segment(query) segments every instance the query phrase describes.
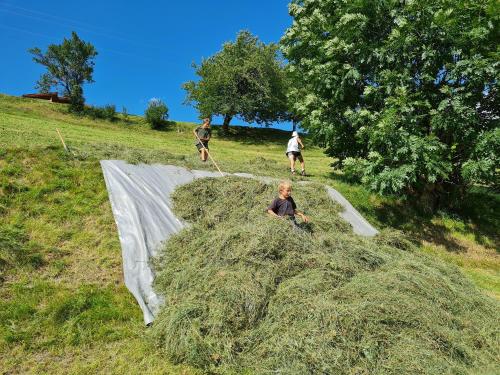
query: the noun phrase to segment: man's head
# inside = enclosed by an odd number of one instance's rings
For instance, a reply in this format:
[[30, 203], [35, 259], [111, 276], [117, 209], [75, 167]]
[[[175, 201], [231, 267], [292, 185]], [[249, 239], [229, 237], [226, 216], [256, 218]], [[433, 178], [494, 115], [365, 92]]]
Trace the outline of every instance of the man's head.
[[203, 125], [201, 126], [205, 127], [209, 127], [211, 123], [211, 119], [209, 118], [204, 118], [203, 121]]
[[281, 197], [287, 198], [290, 196], [291, 196], [292, 187], [290, 182], [286, 181], [281, 181], [278, 186], [278, 190]]
[[297, 131], [293, 131], [292, 133], [292, 137], [298, 137], [298, 132]]

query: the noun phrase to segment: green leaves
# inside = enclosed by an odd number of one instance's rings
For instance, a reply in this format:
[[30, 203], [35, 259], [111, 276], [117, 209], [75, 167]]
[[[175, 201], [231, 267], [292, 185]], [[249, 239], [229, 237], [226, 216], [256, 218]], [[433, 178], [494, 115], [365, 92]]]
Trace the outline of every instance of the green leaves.
[[295, 85], [288, 95], [297, 116], [302, 119], [302, 127], [342, 165], [349, 178], [361, 180], [380, 193], [416, 195], [428, 190], [445, 192], [452, 187], [463, 188], [473, 183], [495, 184], [498, 179], [495, 174], [493, 151], [487, 151], [488, 157], [479, 157], [485, 148], [478, 145], [486, 134], [498, 128], [499, 108], [498, 92], [499, 72], [498, 25], [500, 17], [493, 10], [495, 1], [450, 0], [396, 1], [343, 1], [339, 0], [307, 1], [294, 0], [289, 8], [295, 21], [282, 38], [282, 51], [291, 64], [287, 69]]
[[462, 175], [464, 179], [470, 183], [491, 183], [497, 190], [500, 186], [500, 175], [499, 171], [500, 161], [500, 127], [484, 133], [480, 136], [470, 159], [465, 162], [462, 166]]
[[197, 74], [200, 78], [199, 82], [189, 81], [182, 86], [187, 91], [186, 103], [195, 105], [202, 117], [208, 117], [212, 115], [221, 115], [226, 117], [227, 125], [232, 117], [239, 116], [246, 121], [268, 124], [286, 117], [287, 107], [286, 90], [287, 84], [283, 68], [283, 64], [278, 54], [278, 47], [273, 44], [265, 45], [247, 31], [241, 31], [238, 35], [236, 41], [225, 43], [222, 50], [209, 58], [202, 61], [201, 65], [194, 65]]

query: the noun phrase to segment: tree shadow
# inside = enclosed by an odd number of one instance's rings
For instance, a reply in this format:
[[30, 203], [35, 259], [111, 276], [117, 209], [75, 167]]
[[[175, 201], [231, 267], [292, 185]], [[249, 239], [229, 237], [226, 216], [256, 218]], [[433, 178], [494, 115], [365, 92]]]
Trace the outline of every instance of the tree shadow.
[[174, 132], [178, 130], [180, 126], [176, 121], [166, 120], [162, 120], [162, 125], [152, 130], [163, 132]]
[[263, 127], [261, 128], [237, 126], [230, 126], [229, 129], [225, 130], [219, 125], [212, 125], [212, 129], [219, 139], [223, 139], [249, 145], [259, 145], [266, 144], [279, 145], [285, 147], [287, 142], [290, 137], [290, 132], [282, 130]]
[[[386, 203], [375, 209], [376, 214], [379, 221], [386, 223], [393, 227], [404, 230], [411, 233], [417, 240], [432, 242], [438, 245], [444, 246], [448, 251], [459, 252], [463, 251], [467, 248], [457, 239], [451, 234], [457, 232], [465, 236], [471, 235], [478, 244], [487, 247], [493, 247], [500, 253], [500, 243], [497, 228], [495, 231], [493, 222], [497, 221], [493, 215], [484, 215], [489, 217], [487, 218], [481, 215], [477, 215], [477, 211], [473, 213], [469, 212], [451, 210], [438, 212], [433, 214], [427, 214], [422, 212], [420, 207], [416, 207], [414, 202], [412, 203], [408, 202], [406, 207], [404, 208], [397, 204]], [[443, 223], [450, 218], [452, 223], [451, 228]]]
[[[405, 200], [399, 197], [381, 197], [373, 193], [369, 193], [362, 184], [354, 183], [338, 173], [331, 172], [329, 178], [346, 185], [352, 186], [354, 190], [362, 192], [363, 197], [356, 201], [351, 202], [365, 215], [378, 223], [383, 227], [390, 227], [404, 231], [420, 242], [425, 241], [440, 245], [452, 252], [459, 252], [466, 251], [466, 246], [452, 233], [459, 233], [465, 236], [471, 236], [478, 244], [490, 248], [494, 248], [500, 253], [500, 241], [498, 228], [500, 228], [500, 196], [483, 188], [476, 188], [468, 192], [464, 200], [460, 203], [460, 207], [442, 209], [433, 212], [423, 203], [417, 200]], [[367, 195], [378, 201], [375, 205]]]
[[451, 235], [451, 230], [444, 225], [433, 222], [434, 215], [421, 212], [419, 208], [409, 203], [404, 206], [399, 203], [393, 203], [385, 202], [374, 209], [377, 220], [385, 225], [398, 229], [410, 234], [412, 238], [421, 243], [424, 241], [436, 244], [442, 246], [451, 252], [459, 253], [465, 251], [467, 248]]
[[475, 228], [474, 235], [476, 241], [483, 245], [487, 245], [487, 237], [493, 241], [497, 251], [500, 253], [500, 194], [492, 192], [483, 187], [473, 187], [468, 193], [458, 209], [453, 212], [455, 214], [468, 221]]

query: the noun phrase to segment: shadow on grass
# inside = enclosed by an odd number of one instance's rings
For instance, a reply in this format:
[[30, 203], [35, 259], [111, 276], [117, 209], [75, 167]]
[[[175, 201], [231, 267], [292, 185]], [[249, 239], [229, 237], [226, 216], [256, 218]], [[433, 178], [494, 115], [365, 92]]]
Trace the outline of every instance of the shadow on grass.
[[173, 132], [177, 131], [181, 128], [184, 132], [186, 130], [184, 125], [180, 124], [175, 121], [167, 120], [162, 120], [162, 121], [161, 125], [157, 127], [151, 129], [153, 130], [161, 132]]
[[222, 139], [250, 145], [281, 145], [285, 147], [290, 135], [290, 132], [277, 129], [267, 128], [266, 127], [258, 128], [238, 126], [230, 126], [228, 130], [223, 130], [221, 125], [212, 125], [213, 132], [216, 134], [219, 139]]
[[[360, 194], [353, 193], [352, 197], [348, 197], [355, 206], [370, 219], [377, 221], [383, 227], [392, 227], [409, 233], [415, 240], [431, 242], [444, 247], [451, 252], [461, 252], [467, 249], [457, 236], [457, 234], [474, 239], [474, 241], [483, 246], [496, 249], [498, 254], [500, 250], [500, 238], [498, 232], [500, 225], [500, 195], [478, 187], [471, 190], [460, 204], [460, 207], [443, 209], [435, 212], [429, 212], [427, 206], [418, 200], [406, 200], [396, 197], [382, 197], [369, 193], [363, 185], [354, 183], [338, 173], [331, 172], [329, 178], [347, 186]], [[377, 204], [373, 204], [372, 197], [377, 200]]]

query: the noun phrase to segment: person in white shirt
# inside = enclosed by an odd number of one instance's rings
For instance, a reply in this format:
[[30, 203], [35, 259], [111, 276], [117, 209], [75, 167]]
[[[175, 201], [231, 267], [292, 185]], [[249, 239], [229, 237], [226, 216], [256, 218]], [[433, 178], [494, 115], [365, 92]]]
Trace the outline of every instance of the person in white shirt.
[[292, 131], [292, 138], [288, 142], [286, 154], [290, 162], [290, 169], [292, 174], [295, 174], [295, 161], [298, 159], [301, 165], [301, 175], [305, 177], [305, 165], [303, 157], [300, 150], [305, 148], [299, 136], [297, 131]]

